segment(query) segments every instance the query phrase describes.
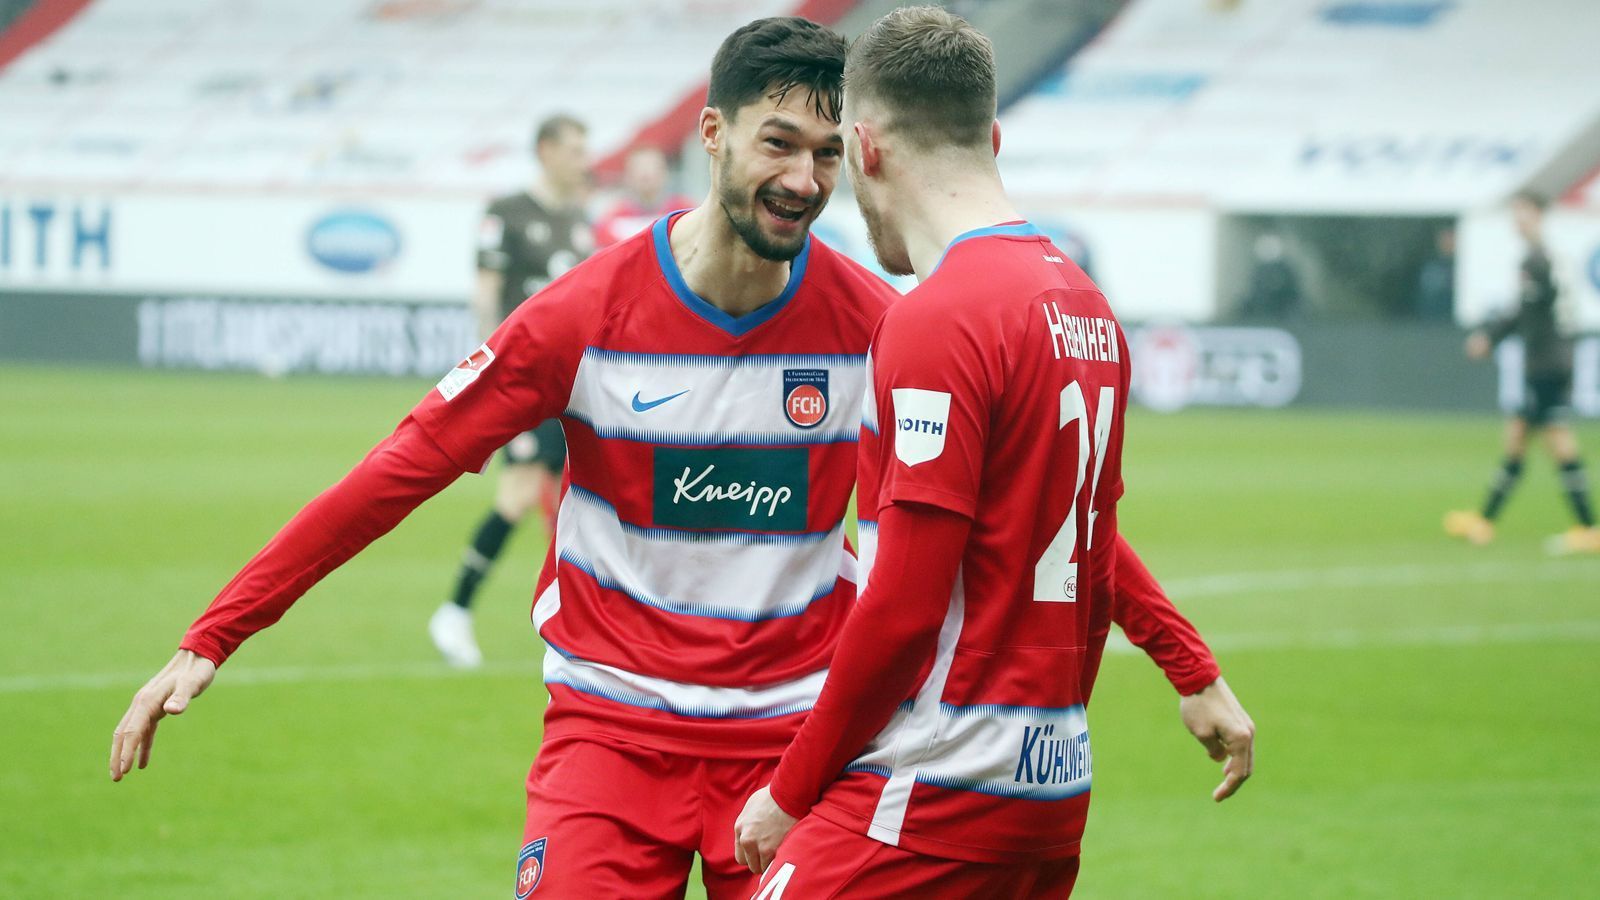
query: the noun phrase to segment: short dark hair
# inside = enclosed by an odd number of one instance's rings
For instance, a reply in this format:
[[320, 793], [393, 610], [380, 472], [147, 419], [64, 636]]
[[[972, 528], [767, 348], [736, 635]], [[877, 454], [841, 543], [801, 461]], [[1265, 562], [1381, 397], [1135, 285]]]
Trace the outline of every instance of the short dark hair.
[[1514, 194], [1512, 199], [1532, 206], [1543, 213], [1550, 206], [1550, 199], [1545, 195], [1531, 189], [1523, 189]]
[[550, 141], [558, 140], [566, 130], [571, 130], [581, 133], [587, 133], [587, 126], [575, 116], [567, 113], [557, 113], [546, 118], [539, 123], [535, 129], [533, 142], [535, 148]]
[[732, 119], [739, 108], [764, 97], [781, 102], [789, 92], [801, 87], [808, 92], [817, 115], [838, 123], [842, 104], [842, 81], [848, 45], [842, 36], [818, 24], [799, 17], [774, 17], [756, 20], [736, 30], [724, 40], [713, 59], [707, 103]]
[[845, 73], [846, 89], [853, 97], [880, 101], [887, 107], [885, 129], [903, 134], [920, 147], [989, 145], [996, 108], [996, 72], [993, 46], [988, 38], [962, 18], [935, 6], [898, 8], [874, 22], [851, 46]]

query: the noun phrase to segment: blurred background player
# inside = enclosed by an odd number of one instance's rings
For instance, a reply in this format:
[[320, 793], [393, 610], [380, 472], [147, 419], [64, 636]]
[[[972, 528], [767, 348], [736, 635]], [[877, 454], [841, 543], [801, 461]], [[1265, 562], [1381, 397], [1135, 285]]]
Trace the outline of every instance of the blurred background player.
[[[482, 338], [487, 338], [520, 303], [588, 256], [596, 245], [584, 207], [590, 183], [586, 125], [572, 115], [558, 114], [545, 119], [535, 128], [534, 151], [541, 173], [529, 189], [492, 201], [481, 223], [477, 282], [473, 300]], [[483, 660], [473, 630], [471, 609], [478, 590], [516, 525], [537, 505], [545, 517], [546, 534], [553, 533], [553, 520], [566, 449], [563, 432], [556, 418], [514, 438], [503, 450], [504, 464], [497, 482], [494, 503], [466, 546], [452, 596], [431, 616], [428, 634], [450, 664], [470, 669]]]
[[638, 233], [666, 213], [695, 206], [695, 201], [683, 195], [669, 191], [669, 168], [666, 154], [658, 147], [646, 145], [635, 149], [626, 157], [622, 183], [624, 193], [595, 224], [596, 246], [605, 247]]
[[1600, 529], [1597, 530], [1576, 435], [1568, 423], [1573, 370], [1572, 342], [1563, 334], [1558, 315], [1559, 290], [1543, 238], [1543, 219], [1547, 201], [1540, 195], [1525, 191], [1514, 196], [1511, 207], [1517, 230], [1528, 245], [1521, 264], [1518, 302], [1515, 310], [1469, 335], [1465, 352], [1474, 359], [1488, 359], [1494, 346], [1514, 334], [1521, 338], [1524, 348], [1524, 388], [1522, 405], [1507, 423], [1505, 435], [1505, 457], [1480, 511], [1451, 511], [1445, 518], [1446, 533], [1481, 546], [1494, 538], [1493, 523], [1522, 474], [1529, 429], [1541, 429], [1546, 447], [1558, 465], [1561, 481], [1578, 524], [1550, 540], [1549, 547], [1553, 553], [1600, 552]]

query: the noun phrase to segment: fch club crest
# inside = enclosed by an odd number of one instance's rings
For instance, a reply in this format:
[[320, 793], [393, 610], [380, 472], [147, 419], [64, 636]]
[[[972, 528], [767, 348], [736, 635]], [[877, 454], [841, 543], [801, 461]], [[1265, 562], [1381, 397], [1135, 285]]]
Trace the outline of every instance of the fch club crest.
[[828, 387], [829, 373], [827, 369], [785, 369], [783, 373], [783, 405], [786, 418], [795, 426], [808, 429], [817, 426], [825, 419], [828, 409]]
[[542, 837], [526, 844], [519, 854], [517, 868], [515, 900], [525, 900], [539, 884], [542, 877], [547, 838]]

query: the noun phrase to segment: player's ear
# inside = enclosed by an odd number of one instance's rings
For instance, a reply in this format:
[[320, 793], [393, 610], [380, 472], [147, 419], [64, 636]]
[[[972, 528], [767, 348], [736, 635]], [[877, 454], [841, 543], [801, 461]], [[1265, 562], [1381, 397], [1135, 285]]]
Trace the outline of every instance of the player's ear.
[[717, 156], [720, 150], [724, 135], [724, 122], [721, 111], [716, 108], [707, 106], [701, 110], [699, 121], [699, 134], [703, 147], [710, 156]]
[[997, 118], [992, 124], [991, 138], [994, 156], [998, 157], [1001, 145], [1001, 127]]
[[852, 127], [860, 145], [861, 165], [862, 174], [869, 177], [874, 177], [878, 175], [880, 170], [879, 148], [872, 130], [864, 122], [856, 122]]

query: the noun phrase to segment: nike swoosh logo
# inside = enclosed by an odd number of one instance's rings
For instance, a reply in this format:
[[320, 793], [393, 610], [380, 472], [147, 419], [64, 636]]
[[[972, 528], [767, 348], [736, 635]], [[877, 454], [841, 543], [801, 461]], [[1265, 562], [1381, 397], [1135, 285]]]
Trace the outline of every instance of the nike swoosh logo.
[[636, 412], [642, 413], [666, 403], [689, 392], [688, 389], [677, 393], [651, 401], [642, 401], [640, 393], [637, 391], [632, 399], [632, 409]]

